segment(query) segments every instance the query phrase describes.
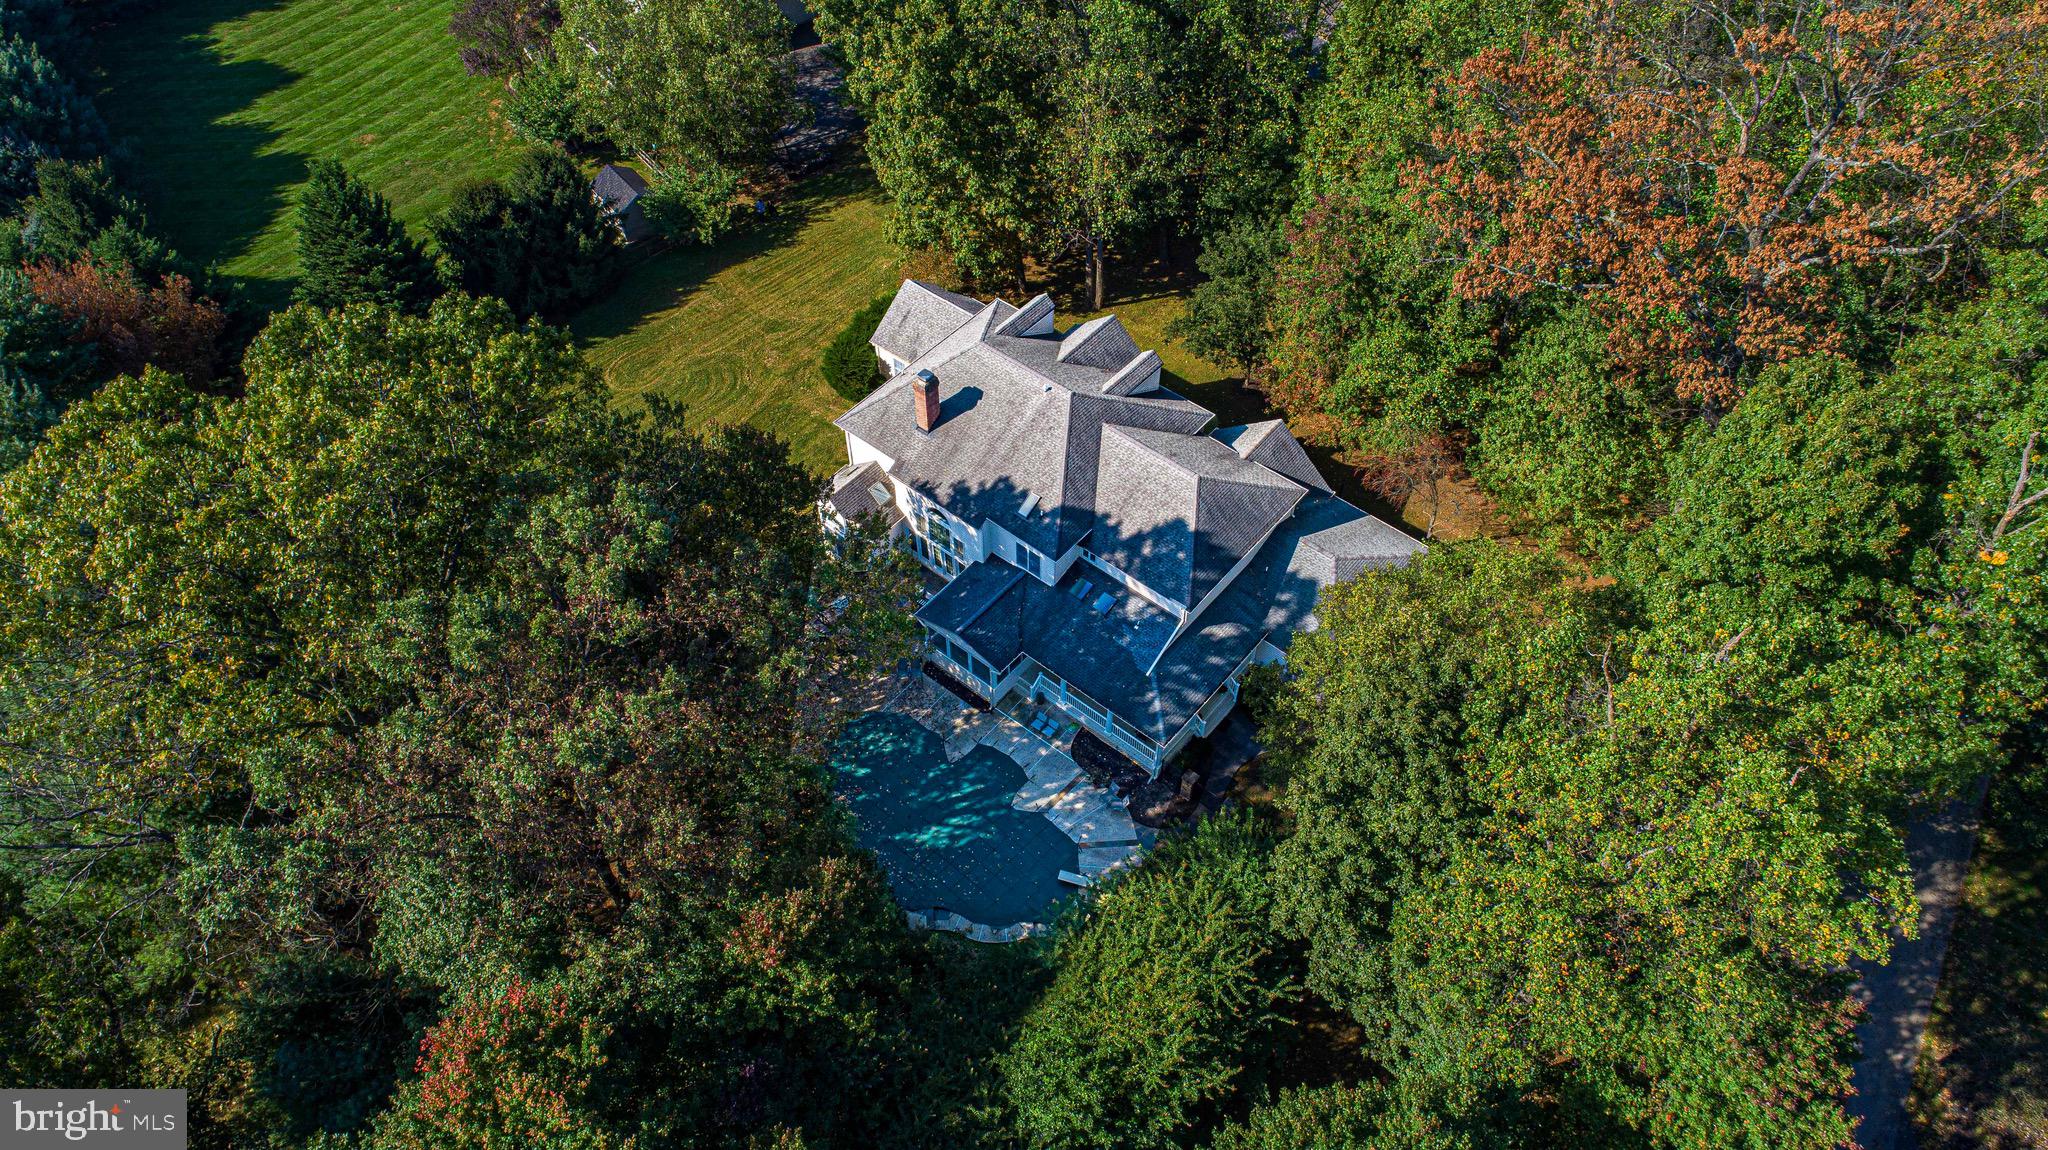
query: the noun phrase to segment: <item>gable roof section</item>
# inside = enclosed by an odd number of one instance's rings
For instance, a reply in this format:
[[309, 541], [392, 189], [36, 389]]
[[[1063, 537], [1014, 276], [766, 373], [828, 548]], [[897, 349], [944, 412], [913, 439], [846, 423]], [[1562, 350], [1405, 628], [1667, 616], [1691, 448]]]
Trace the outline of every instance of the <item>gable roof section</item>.
[[1031, 329], [1042, 323], [1052, 322], [1055, 310], [1054, 302], [1048, 295], [1041, 293], [1027, 302], [997, 328], [994, 334], [1002, 335], [1023, 336], [1034, 334]]
[[1147, 349], [1117, 371], [1104, 383], [1102, 390], [1107, 394], [1137, 394], [1157, 387], [1163, 365], [1156, 353]]
[[1141, 351], [1114, 314], [1083, 322], [1061, 340], [1057, 359], [1061, 362], [1096, 367], [1112, 372], [1128, 364]]
[[1149, 588], [1191, 608], [1200, 603], [1289, 514], [1304, 495], [1304, 487], [1262, 465], [1239, 458], [1229, 447], [1212, 438], [1165, 434], [1120, 426], [1103, 429], [1092, 550]]
[[1240, 457], [1259, 463], [1289, 478], [1327, 494], [1334, 493], [1303, 448], [1280, 419], [1216, 430], [1214, 437], [1232, 447]]
[[608, 164], [601, 168], [592, 181], [592, 195], [612, 211], [622, 211], [631, 206], [648, 188], [646, 181], [635, 170], [616, 164]]
[[1421, 547], [1413, 538], [1377, 518], [1367, 516], [1324, 528], [1302, 536], [1295, 563], [1303, 573], [1325, 585], [1354, 579], [1364, 571], [1404, 565]]
[[914, 360], [924, 355], [984, 308], [980, 301], [921, 281], [905, 280], [899, 289], [870, 340], [871, 345], [904, 361]]

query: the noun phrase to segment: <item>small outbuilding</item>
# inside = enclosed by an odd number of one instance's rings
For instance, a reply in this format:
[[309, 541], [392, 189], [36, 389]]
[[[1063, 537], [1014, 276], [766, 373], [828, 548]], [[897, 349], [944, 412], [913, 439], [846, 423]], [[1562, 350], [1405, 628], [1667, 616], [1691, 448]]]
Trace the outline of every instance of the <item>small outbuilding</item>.
[[592, 194], [618, 229], [625, 243], [631, 244], [651, 236], [654, 230], [638, 200], [649, 190], [646, 180], [633, 169], [615, 164], [607, 164], [599, 171], [593, 181]]

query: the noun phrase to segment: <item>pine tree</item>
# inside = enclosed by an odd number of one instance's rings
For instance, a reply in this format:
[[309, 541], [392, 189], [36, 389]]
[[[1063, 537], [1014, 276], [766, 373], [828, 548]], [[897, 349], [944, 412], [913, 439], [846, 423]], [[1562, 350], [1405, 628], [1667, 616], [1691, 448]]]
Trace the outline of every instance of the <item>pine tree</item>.
[[458, 188], [449, 207], [434, 224], [434, 236], [452, 287], [476, 296], [494, 296], [505, 300], [517, 315], [558, 322], [609, 287], [610, 270], [619, 248], [619, 235], [591, 194], [589, 181], [566, 154], [551, 150], [534, 152], [523, 158], [504, 182], [489, 181]]
[[420, 313], [438, 291], [434, 271], [422, 248], [394, 217], [385, 198], [349, 173], [335, 160], [316, 160], [298, 206], [301, 277], [294, 298], [326, 309], [360, 302], [374, 302]]

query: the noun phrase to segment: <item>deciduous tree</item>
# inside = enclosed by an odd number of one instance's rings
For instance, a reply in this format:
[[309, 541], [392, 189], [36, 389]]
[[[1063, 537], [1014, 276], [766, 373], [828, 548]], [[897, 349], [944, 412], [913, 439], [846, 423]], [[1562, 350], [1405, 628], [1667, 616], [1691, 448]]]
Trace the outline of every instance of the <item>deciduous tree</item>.
[[562, 20], [555, 0], [469, 0], [451, 19], [448, 32], [463, 44], [459, 55], [468, 74], [479, 76], [513, 76], [524, 72], [535, 60], [552, 57], [554, 32]]
[[578, 104], [616, 147], [648, 156], [658, 167], [718, 164], [749, 171], [765, 161], [775, 134], [803, 111], [795, 100], [793, 66], [787, 56], [787, 24], [770, 0], [650, 0], [629, 9], [606, 0], [565, 0], [557, 55], [575, 82]]
[[1519, 298], [1556, 292], [1585, 299], [1606, 328], [1613, 366], [1622, 377], [1653, 373], [1684, 398], [1725, 403], [1741, 392], [1745, 365], [1848, 350], [1834, 322], [1836, 278], [1884, 271], [1889, 295], [1907, 298], [1967, 255], [2008, 204], [2038, 177], [2048, 140], [2036, 123], [2044, 94], [2039, 70], [2048, 26], [2038, 11], [1963, 1], [1866, 8], [1792, 3], [1586, 6], [1568, 47], [1526, 39], [1517, 49], [1489, 48], [1464, 63], [1454, 91], [1466, 112], [1433, 140], [1441, 160], [1410, 169], [1409, 186], [1460, 262], [1454, 285], [1463, 295]]
[[67, 265], [39, 264], [28, 269], [28, 279], [38, 299], [74, 324], [72, 339], [93, 348], [98, 362], [109, 373], [137, 374], [150, 365], [175, 374], [193, 386], [209, 383], [218, 371], [221, 339], [227, 320], [219, 305], [196, 293], [190, 281], [174, 272], [155, 286], [147, 286], [136, 272], [126, 266], [108, 266], [86, 256]]

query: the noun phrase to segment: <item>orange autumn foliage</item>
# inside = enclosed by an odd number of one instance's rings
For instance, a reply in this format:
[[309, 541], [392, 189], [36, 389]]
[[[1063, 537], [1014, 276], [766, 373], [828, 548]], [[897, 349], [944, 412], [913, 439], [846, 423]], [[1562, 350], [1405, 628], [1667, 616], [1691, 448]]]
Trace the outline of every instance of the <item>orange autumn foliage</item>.
[[2041, 175], [2048, 139], [2040, 124], [2048, 5], [1951, 0], [1869, 4], [1704, 1], [1668, 7], [1591, 0], [1568, 38], [1479, 53], [1464, 64], [1453, 87], [1455, 124], [1434, 134], [1435, 159], [1411, 161], [1404, 172], [1405, 191], [1457, 260], [1454, 289], [1468, 297], [1515, 298], [1556, 291], [1585, 299], [1604, 325], [1615, 370], [1626, 379], [1656, 376], [1683, 398], [1707, 404], [1733, 401], [1744, 365], [1842, 350], [1832, 312], [1837, 272], [1861, 268], [1897, 299], [1946, 276], [1988, 223]]
[[171, 274], [154, 287], [147, 286], [129, 269], [104, 265], [88, 257], [67, 264], [41, 263], [25, 269], [32, 289], [39, 299], [79, 324], [74, 341], [96, 345], [102, 367], [113, 374], [139, 375], [146, 365], [182, 376], [188, 384], [203, 385], [214, 378], [220, 340], [227, 318], [217, 303], [197, 294], [188, 278]]

